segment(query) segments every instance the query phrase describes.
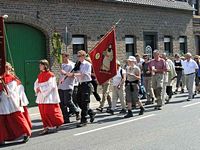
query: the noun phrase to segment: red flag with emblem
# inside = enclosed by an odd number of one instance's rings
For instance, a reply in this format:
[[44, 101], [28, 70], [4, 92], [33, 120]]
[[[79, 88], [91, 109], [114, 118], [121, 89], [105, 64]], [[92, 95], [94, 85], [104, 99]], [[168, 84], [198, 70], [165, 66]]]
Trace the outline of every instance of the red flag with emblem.
[[112, 28], [111, 30], [104, 35], [94, 48], [89, 54], [91, 59], [94, 72], [96, 76], [97, 80], [99, 84], [102, 84], [111, 78], [115, 76], [117, 72], [116, 59], [116, 37], [115, 28]]
[[4, 21], [3, 17], [0, 17], [0, 75], [2, 75], [5, 71], [5, 64], [6, 60], [5, 55], [5, 46], [4, 31]]

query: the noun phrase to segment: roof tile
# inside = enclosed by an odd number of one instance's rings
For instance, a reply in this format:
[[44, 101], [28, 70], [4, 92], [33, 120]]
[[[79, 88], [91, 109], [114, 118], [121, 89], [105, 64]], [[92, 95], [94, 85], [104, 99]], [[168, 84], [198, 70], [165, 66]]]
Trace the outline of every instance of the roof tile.
[[190, 6], [188, 2], [184, 2], [172, 0], [103, 0], [101, 1], [112, 2], [116, 2], [131, 3], [141, 5], [145, 5], [154, 6], [166, 8], [180, 9], [185, 10], [189, 10], [193, 11], [194, 9]]

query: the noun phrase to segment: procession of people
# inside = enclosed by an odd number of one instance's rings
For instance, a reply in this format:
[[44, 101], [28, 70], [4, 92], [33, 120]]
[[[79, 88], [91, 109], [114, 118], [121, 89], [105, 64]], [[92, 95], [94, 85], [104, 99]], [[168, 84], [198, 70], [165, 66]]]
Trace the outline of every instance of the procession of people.
[[[77, 125], [77, 127], [82, 127], [88, 125], [88, 115], [90, 123], [93, 123], [97, 112], [102, 113], [107, 100], [108, 106], [106, 112], [112, 115], [116, 113], [116, 105], [119, 98], [120, 102], [120, 112], [118, 113], [124, 114], [124, 118], [129, 118], [134, 116], [132, 110], [136, 107], [140, 107], [139, 115], [143, 115], [145, 112], [145, 105], [153, 105], [156, 110], [162, 110], [164, 105], [170, 102], [173, 95], [179, 92], [184, 94], [185, 90], [185, 85], [188, 92], [188, 97], [187, 101], [191, 101], [200, 91], [199, 85], [200, 77], [200, 64], [199, 62], [200, 56], [196, 55], [193, 58], [190, 52], [182, 56], [175, 54], [174, 57], [168, 57], [166, 53], [162, 53], [158, 50], [153, 50], [153, 58], [151, 58], [149, 54], [144, 54], [141, 59], [138, 53], [136, 56], [129, 56], [124, 67], [119, 60], [116, 60], [117, 68], [117, 74], [112, 78], [98, 86], [98, 82], [95, 77], [92, 64], [85, 51], [81, 50], [77, 54], [77, 62], [75, 63], [70, 60], [70, 56], [67, 52], [62, 53], [62, 60], [61, 69], [59, 73], [59, 79], [57, 80], [55, 75], [50, 70], [49, 62], [46, 60], [41, 60], [39, 63], [39, 68], [40, 72], [34, 84], [34, 89], [36, 96], [36, 100], [42, 121], [43, 125], [43, 129], [40, 135], [57, 132], [60, 126], [64, 124], [70, 123], [70, 116], [75, 115], [77, 121], [81, 121]], [[22, 84], [20, 80], [15, 74], [10, 63], [6, 63], [6, 71], [0, 79], [0, 130], [0, 144], [3, 144], [7, 141], [12, 141], [22, 137], [24, 142], [28, 141], [31, 134], [32, 123], [27, 109], [28, 101]], [[95, 111], [90, 108], [90, 97], [92, 92], [99, 103], [99, 107]], [[97, 91], [99, 86], [101, 86], [102, 91], [102, 96], [101, 98]], [[145, 88], [142, 94], [138, 92], [143, 84]], [[147, 98], [145, 103], [141, 102], [141, 95]]]

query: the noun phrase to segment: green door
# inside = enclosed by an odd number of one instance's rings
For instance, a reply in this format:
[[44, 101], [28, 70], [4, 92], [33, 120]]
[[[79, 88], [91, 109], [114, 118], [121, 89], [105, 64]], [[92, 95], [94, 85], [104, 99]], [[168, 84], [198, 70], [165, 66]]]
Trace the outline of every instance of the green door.
[[40, 31], [30, 26], [23, 24], [13, 23], [11, 23], [6, 24], [6, 32], [8, 39], [6, 42], [7, 52], [7, 60], [14, 63], [14, 67], [16, 74], [20, 79], [25, 87], [26, 93], [30, 103], [30, 107], [35, 105], [35, 99], [36, 99], [33, 88], [34, 84], [35, 81], [39, 72], [39, 65], [38, 61], [41, 59], [45, 59], [46, 57], [46, 39], [44, 34]]

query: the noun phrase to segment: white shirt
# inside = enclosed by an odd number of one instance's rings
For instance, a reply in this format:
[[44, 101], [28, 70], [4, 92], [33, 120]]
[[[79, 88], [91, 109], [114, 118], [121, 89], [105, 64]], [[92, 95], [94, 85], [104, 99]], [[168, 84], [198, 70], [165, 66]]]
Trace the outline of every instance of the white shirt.
[[199, 68], [196, 62], [192, 59], [188, 60], [190, 61], [184, 60], [186, 61], [182, 61], [182, 65], [184, 70], [184, 74], [186, 75], [189, 74], [194, 73], [197, 71], [195, 70]]
[[144, 61], [143, 57], [142, 59], [141, 57], [139, 63], [138, 61], [136, 65], [140, 68], [142, 68], [142, 65]]
[[81, 64], [80, 66], [80, 70], [79, 73], [83, 74], [81, 76], [77, 76], [78, 83], [79, 82], [81, 83], [84, 82], [92, 81], [91, 75], [92, 67], [91, 63], [87, 62], [89, 61], [84, 60]]
[[[71, 90], [73, 90], [74, 82], [75, 78], [71, 77], [67, 77], [62, 84], [61, 81], [64, 77], [65, 79], [65, 75], [60, 74], [60, 78], [59, 82], [58, 89], [65, 90], [73, 89]], [[71, 72], [75, 65], [76, 64], [71, 61], [70, 60], [68, 64], [64, 64], [64, 62], [61, 67], [63, 71], [64, 70], [66, 72]]]
[[[117, 71], [117, 74], [113, 77], [112, 82], [113, 87], [114, 86], [118, 86], [120, 83], [122, 79], [122, 76], [123, 75], [126, 74], [126, 71], [120, 67], [119, 68]], [[121, 69], [122, 71], [122, 75], [121, 74]]]

